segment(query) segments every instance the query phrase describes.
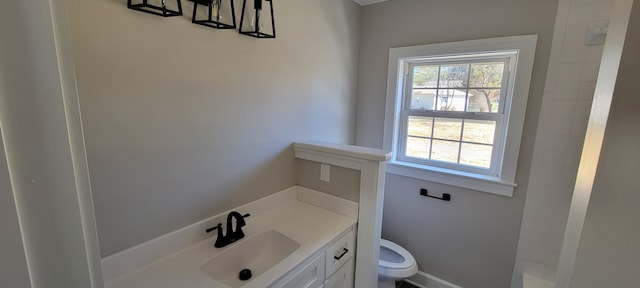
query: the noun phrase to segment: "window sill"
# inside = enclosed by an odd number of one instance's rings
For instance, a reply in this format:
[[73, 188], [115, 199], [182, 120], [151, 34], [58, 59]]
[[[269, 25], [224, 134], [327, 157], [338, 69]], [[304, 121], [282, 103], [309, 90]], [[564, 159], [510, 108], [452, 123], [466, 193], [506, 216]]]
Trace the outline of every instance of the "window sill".
[[518, 185], [514, 184], [516, 183], [503, 181], [498, 178], [485, 175], [456, 171], [429, 166], [392, 160], [387, 164], [387, 172], [392, 174], [404, 176], [422, 180], [444, 184], [474, 190], [499, 195], [508, 197], [512, 197], [514, 188]]

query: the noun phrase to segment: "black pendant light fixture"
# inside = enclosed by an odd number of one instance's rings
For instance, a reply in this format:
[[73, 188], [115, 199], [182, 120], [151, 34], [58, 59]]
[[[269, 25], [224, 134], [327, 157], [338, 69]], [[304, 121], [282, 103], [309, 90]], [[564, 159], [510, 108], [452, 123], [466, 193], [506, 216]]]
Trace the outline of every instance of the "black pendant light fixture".
[[165, 17], [178, 16], [182, 16], [182, 9], [181, 0], [168, 0], [170, 1], [175, 2], [177, 6], [177, 10], [167, 8], [167, 0], [136, 0], [134, 4], [132, 0], [128, 0], [127, 7], [130, 9], [136, 10], [152, 14]]
[[[243, 5], [241, 18], [239, 32], [241, 34], [259, 38], [276, 38], [274, 15], [273, 8], [273, 0], [243, 0]], [[247, 1], [253, 2], [254, 6], [253, 9], [247, 7]], [[267, 8], [263, 6], [267, 6], [271, 13], [263, 13], [261, 12]]]
[[[236, 29], [236, 21], [234, 4], [234, 0], [226, 0], [227, 4], [223, 5], [224, 0], [189, 0], [194, 2], [193, 14], [192, 17], [192, 23], [193, 23], [219, 29]], [[199, 4], [202, 9], [197, 9]]]

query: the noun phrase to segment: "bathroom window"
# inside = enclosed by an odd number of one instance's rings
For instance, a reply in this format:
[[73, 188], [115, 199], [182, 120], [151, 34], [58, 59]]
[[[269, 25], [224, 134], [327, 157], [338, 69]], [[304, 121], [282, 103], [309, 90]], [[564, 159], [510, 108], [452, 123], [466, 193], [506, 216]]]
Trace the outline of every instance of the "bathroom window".
[[535, 48], [536, 36], [517, 36], [511, 37], [397, 48], [392, 48], [390, 54], [385, 137], [385, 148], [392, 151], [393, 155], [388, 172], [507, 196], [513, 193], [516, 163], [520, 142]]

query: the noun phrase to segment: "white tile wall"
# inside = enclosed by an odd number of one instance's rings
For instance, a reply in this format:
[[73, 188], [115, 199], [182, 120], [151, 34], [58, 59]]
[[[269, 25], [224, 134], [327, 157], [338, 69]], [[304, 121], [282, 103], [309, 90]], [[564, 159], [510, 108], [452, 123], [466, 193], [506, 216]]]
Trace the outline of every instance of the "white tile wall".
[[589, 46], [584, 44], [588, 25], [607, 22], [613, 0], [560, 0], [550, 60], [535, 146], [531, 172], [524, 212], [512, 287], [517, 288], [522, 287], [522, 272], [554, 282], [561, 247], [582, 146], [595, 87], [603, 45]]

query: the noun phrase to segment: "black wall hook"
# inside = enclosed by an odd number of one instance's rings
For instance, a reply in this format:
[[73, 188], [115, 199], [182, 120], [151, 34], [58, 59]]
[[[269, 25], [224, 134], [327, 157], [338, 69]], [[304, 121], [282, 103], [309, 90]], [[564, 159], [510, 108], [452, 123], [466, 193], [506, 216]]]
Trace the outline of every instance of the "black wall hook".
[[428, 190], [423, 188], [421, 189], [420, 190], [420, 195], [424, 196], [441, 200], [446, 201], [451, 201], [451, 195], [448, 193], [443, 193], [442, 197], [438, 197], [434, 196], [428, 194]]

